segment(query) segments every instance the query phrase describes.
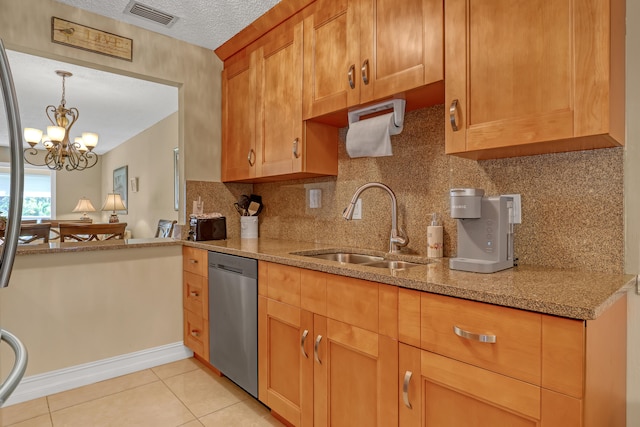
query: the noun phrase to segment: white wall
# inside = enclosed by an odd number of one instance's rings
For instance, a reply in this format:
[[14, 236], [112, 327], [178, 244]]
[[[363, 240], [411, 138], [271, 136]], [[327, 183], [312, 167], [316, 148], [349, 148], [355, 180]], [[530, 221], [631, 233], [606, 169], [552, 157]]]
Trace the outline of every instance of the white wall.
[[[100, 205], [108, 192], [112, 191], [112, 178], [114, 169], [123, 166], [128, 166], [128, 179], [138, 177], [139, 191], [134, 193], [128, 184], [128, 214], [119, 214], [119, 220], [126, 223], [134, 238], [154, 237], [159, 219], [178, 220], [178, 212], [174, 210], [174, 166], [173, 151], [178, 145], [178, 113], [175, 113], [102, 156], [102, 195]], [[103, 213], [102, 222], [108, 221], [109, 213]]]
[[[181, 245], [159, 247], [88, 251], [65, 253], [17, 256], [9, 287], [0, 290], [0, 308], [2, 327], [17, 335], [29, 350], [29, 361], [26, 376], [33, 375], [182, 341], [182, 266]], [[2, 348], [2, 378], [6, 378], [13, 359], [10, 349], [5, 344]]]
[[[640, 193], [638, 189], [640, 178], [640, 81], [640, 49], [640, 3], [636, 0], [627, 0], [626, 49], [627, 53], [626, 94], [626, 105], [627, 140], [625, 151], [625, 255], [625, 266], [626, 272], [633, 274], [640, 272]], [[627, 426], [640, 426], [640, 297], [632, 292], [628, 302], [628, 356], [627, 365], [628, 369], [627, 384], [628, 398], [627, 415]]]

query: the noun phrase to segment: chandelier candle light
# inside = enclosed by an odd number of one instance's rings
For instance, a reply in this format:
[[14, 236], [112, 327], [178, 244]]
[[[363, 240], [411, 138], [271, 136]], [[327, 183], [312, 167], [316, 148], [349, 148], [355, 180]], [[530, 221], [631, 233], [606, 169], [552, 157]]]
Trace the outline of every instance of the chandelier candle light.
[[[69, 135], [71, 129], [79, 117], [79, 111], [76, 107], [66, 108], [65, 89], [65, 79], [72, 76], [71, 72], [57, 70], [56, 74], [62, 77], [62, 97], [59, 106], [50, 105], [46, 107], [45, 111], [52, 125], [47, 127], [47, 134], [43, 135], [43, 130], [31, 128], [24, 128], [24, 138], [31, 147], [24, 150], [26, 163], [38, 166], [45, 166], [53, 170], [60, 170], [64, 168], [69, 171], [76, 170], [81, 171], [94, 166], [98, 160], [98, 156], [92, 152], [98, 141], [97, 133], [86, 132], [82, 133], [82, 137], [76, 137], [73, 143], [70, 142]], [[39, 163], [35, 161], [30, 161], [26, 154], [37, 156], [39, 151], [34, 147], [41, 141], [47, 151], [43, 163]]]

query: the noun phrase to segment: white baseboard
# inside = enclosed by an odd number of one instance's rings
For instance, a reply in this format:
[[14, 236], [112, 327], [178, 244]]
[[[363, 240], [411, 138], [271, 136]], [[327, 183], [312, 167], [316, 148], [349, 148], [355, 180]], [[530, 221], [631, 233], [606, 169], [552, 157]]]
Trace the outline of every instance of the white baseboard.
[[4, 406], [8, 406], [30, 400], [42, 397], [105, 380], [176, 361], [188, 358], [193, 356], [193, 352], [184, 346], [182, 341], [170, 344], [110, 358], [23, 378], [21, 382]]

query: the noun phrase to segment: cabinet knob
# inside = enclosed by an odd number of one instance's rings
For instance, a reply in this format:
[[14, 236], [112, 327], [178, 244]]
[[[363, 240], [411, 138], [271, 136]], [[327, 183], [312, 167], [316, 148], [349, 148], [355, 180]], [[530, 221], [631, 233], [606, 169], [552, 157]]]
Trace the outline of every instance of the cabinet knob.
[[353, 64], [349, 67], [348, 76], [348, 80], [350, 88], [353, 89], [355, 88], [354, 73], [355, 75], [355, 64]]
[[250, 149], [247, 158], [248, 162], [250, 166], [253, 166], [255, 163], [255, 153], [254, 149]]
[[190, 294], [191, 297], [198, 297], [199, 295], [199, 293], [195, 291], [191, 291]]
[[189, 259], [189, 263], [193, 264], [197, 264], [199, 262], [195, 259]]
[[298, 149], [299, 147], [299, 138], [297, 138], [293, 141], [292, 148], [292, 152], [294, 156], [296, 159], [300, 157], [300, 154]]
[[200, 331], [196, 330], [191, 330], [191, 335], [194, 337], [198, 338], [200, 335]]
[[308, 335], [309, 331], [305, 329], [301, 337], [301, 341], [300, 343], [302, 355], [306, 358], [308, 358], [308, 356], [306, 352], [304, 347], [305, 345], [306, 339]]
[[367, 85], [369, 84], [369, 61], [367, 58], [363, 63], [361, 69], [361, 73], [362, 79], [364, 84]]
[[457, 122], [458, 104], [458, 99], [454, 99], [451, 105], [449, 110], [450, 120], [451, 127], [454, 132], [458, 131], [459, 129]]
[[462, 329], [454, 325], [453, 330], [456, 335], [462, 338], [483, 343], [492, 343], [490, 344], [496, 343], [497, 339], [496, 335], [479, 334], [473, 333]]

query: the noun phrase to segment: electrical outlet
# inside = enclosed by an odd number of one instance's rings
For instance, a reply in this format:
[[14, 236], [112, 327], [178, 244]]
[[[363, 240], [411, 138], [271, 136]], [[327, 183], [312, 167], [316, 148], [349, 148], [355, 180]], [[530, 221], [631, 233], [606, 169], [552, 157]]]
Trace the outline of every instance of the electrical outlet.
[[521, 211], [521, 195], [519, 194], [507, 194], [503, 196], [508, 196], [513, 198], [513, 223], [516, 224], [521, 224], [522, 222]]
[[353, 220], [362, 219], [362, 199], [358, 198], [355, 205], [354, 210], [353, 216], [352, 217]]

